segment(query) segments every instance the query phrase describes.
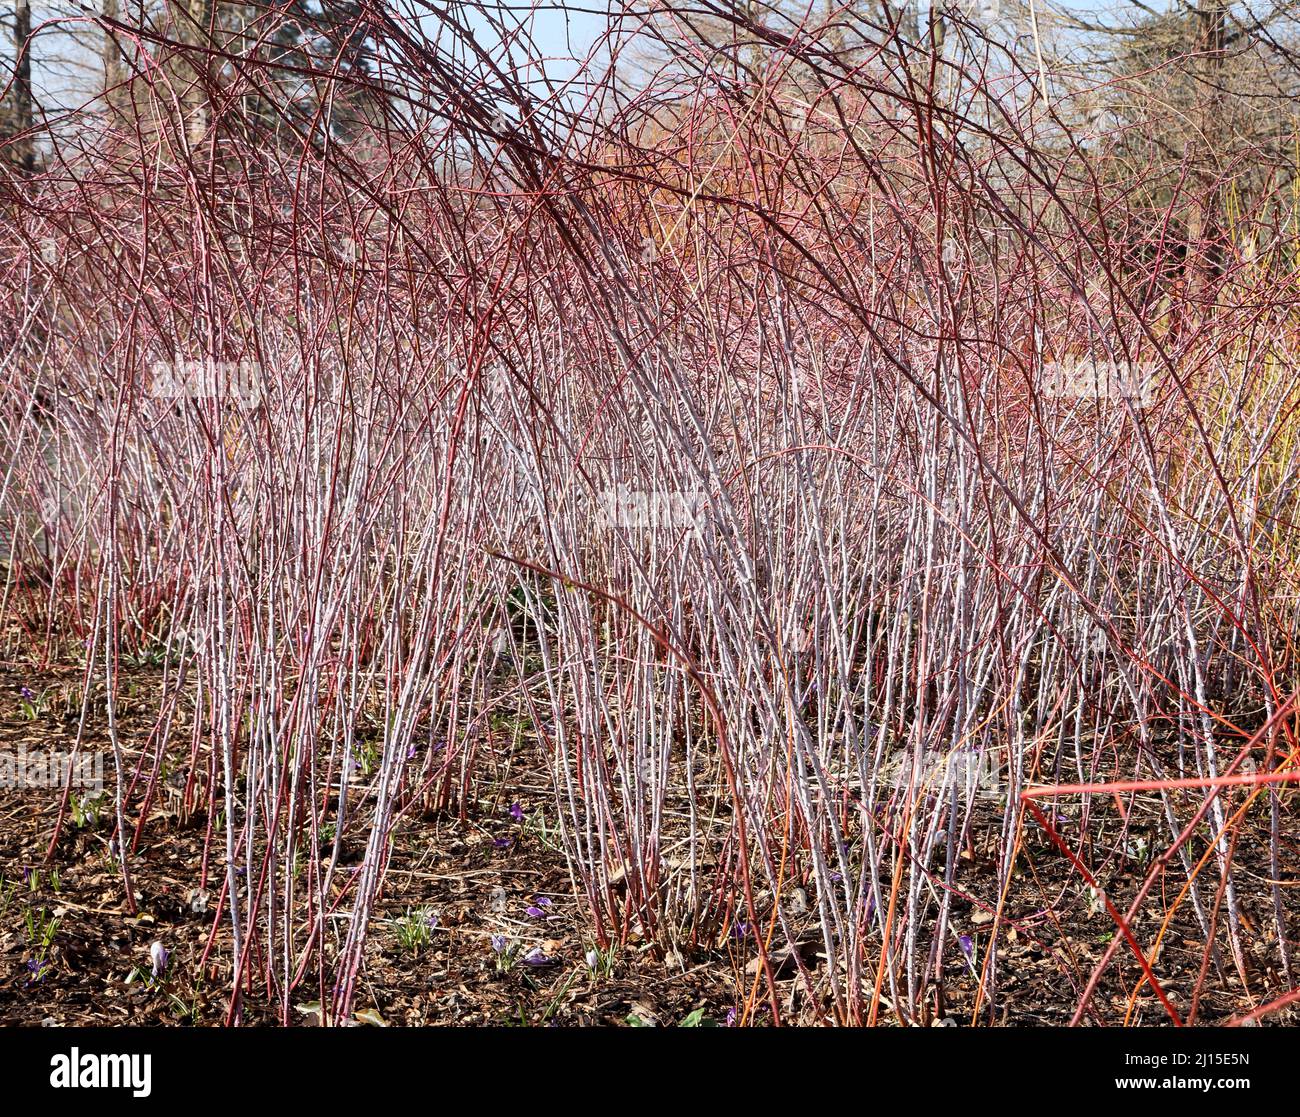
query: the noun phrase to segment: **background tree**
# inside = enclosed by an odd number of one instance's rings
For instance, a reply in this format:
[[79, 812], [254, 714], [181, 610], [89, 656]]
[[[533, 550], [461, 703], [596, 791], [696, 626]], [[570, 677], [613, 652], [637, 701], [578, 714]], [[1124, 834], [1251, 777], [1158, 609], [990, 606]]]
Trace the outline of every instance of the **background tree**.
[[0, 108], [0, 137], [7, 141], [4, 148], [8, 161], [28, 172], [35, 168], [36, 152], [32, 131], [35, 119], [32, 80], [32, 17], [30, 0], [13, 0], [10, 33], [12, 59], [5, 77], [8, 88]]

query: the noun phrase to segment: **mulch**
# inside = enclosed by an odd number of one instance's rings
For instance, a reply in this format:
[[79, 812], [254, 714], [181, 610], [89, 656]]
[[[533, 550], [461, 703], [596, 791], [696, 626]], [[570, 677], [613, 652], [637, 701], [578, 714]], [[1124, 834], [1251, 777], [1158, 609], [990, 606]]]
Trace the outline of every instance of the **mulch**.
[[[370, 1025], [676, 1026], [725, 1024], [752, 985], [753, 965], [734, 942], [710, 944], [688, 958], [634, 940], [590, 964], [591, 926], [561, 850], [526, 823], [550, 804], [544, 786], [526, 781], [517, 758], [499, 766], [504, 781], [463, 813], [405, 817], [400, 823], [358, 985], [354, 1022]], [[127, 912], [120, 875], [110, 855], [112, 762], [99, 817], [67, 821], [48, 861], [60, 792], [33, 789], [0, 791], [0, 1023], [27, 1025], [218, 1025], [228, 1020], [230, 957], [228, 921], [217, 911], [223, 860], [204, 813], [179, 807], [180, 792], [161, 794], [130, 861], [137, 911]], [[1088, 974], [1116, 932], [1108, 916], [1091, 905], [1067, 866], [1039, 833], [1026, 843], [1024, 867], [1007, 902], [1017, 931], [1003, 940], [994, 1024], [1059, 1025], [1068, 1022]], [[0, 670], [0, 751], [70, 750], [78, 732], [80, 679], [76, 669], [35, 674]], [[1269, 895], [1260, 883], [1267, 868], [1267, 834], [1262, 814], [1247, 820], [1236, 849], [1242, 878], [1255, 884], [1244, 897], [1253, 992], [1279, 996], [1288, 988], [1277, 968]], [[977, 949], [988, 933], [988, 912], [961, 897], [995, 893], [996, 860], [991, 836], [965, 853], [951, 918], [952, 935], [967, 934]], [[1157, 971], [1180, 1012], [1186, 1013], [1202, 961], [1203, 944], [1185, 903], [1166, 935]], [[145, 667], [122, 676], [117, 733], [131, 767], [156, 720], [157, 670]], [[1100, 1018], [1118, 1023], [1135, 1000], [1134, 1023], [1168, 1023], [1149, 989], [1132, 996], [1141, 973], [1126, 952], [1112, 968], [1095, 1001]], [[1220, 1022], [1253, 1006], [1227, 964], [1209, 975], [1198, 1009], [1200, 1023]], [[935, 1003], [935, 1021], [969, 1024], [976, 982], [958, 957], [945, 967], [943, 999]], [[294, 993], [291, 1026], [319, 1025], [319, 985], [308, 980]], [[282, 1024], [266, 991], [253, 988], [244, 995], [244, 1024]], [[1300, 927], [1295, 884], [1300, 883], [1300, 842], [1287, 840], [1287, 924]], [[1107, 884], [1119, 898], [1142, 878], [1141, 863], [1111, 862]], [[811, 1024], [818, 1014], [783, 973], [787, 1019]], [[93, 701], [84, 748], [107, 750], [105, 727]], [[1157, 901], [1134, 928], [1143, 943], [1153, 942], [1161, 920]], [[163, 979], [151, 981], [150, 946], [159, 941], [170, 953]], [[1126, 826], [1133, 835], [1158, 833], [1155, 814], [1141, 821], [1130, 804]], [[1121, 824], [1098, 804], [1093, 823], [1100, 831]], [[19, 699], [23, 685], [44, 698], [36, 707]], [[1293, 1010], [1276, 1014], [1271, 1024], [1300, 1019]], [[523, 824], [506, 809], [520, 802]]]

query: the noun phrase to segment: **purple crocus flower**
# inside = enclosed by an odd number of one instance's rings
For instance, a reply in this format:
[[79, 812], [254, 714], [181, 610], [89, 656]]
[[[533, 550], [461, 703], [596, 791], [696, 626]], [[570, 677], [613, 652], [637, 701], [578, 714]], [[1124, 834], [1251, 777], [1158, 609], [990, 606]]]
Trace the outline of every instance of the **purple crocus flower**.
[[499, 850], [505, 850], [510, 848], [513, 843], [513, 839], [508, 837], [498, 837], [493, 840], [493, 847]]
[[734, 1027], [735, 1025], [737, 1014], [734, 1006], [727, 1011], [724, 1027]]
[[516, 821], [522, 822], [525, 816], [523, 809], [519, 803], [517, 802], [511, 804], [509, 811], [510, 816]]
[[533, 947], [524, 955], [523, 960], [525, 964], [532, 966], [545, 966], [554, 964], [559, 960], [546, 955], [540, 947]]
[[156, 941], [151, 944], [150, 951], [150, 957], [152, 965], [152, 975], [156, 978], [160, 977], [166, 969], [169, 958], [169, 952], [160, 941]]
[[968, 963], [973, 964], [974, 950], [972, 937], [965, 934], [960, 934], [957, 940], [958, 946]]
[[34, 692], [28, 687], [24, 685], [21, 688], [20, 693], [22, 698], [29, 701], [33, 700], [35, 696]]
[[502, 934], [493, 934], [490, 940], [492, 948], [498, 954], [502, 953], [506, 950], [507, 944], [506, 936]]
[[48, 965], [46, 961], [42, 959], [31, 958], [26, 960], [25, 965], [29, 972], [27, 983], [29, 985], [42, 982], [48, 971]]

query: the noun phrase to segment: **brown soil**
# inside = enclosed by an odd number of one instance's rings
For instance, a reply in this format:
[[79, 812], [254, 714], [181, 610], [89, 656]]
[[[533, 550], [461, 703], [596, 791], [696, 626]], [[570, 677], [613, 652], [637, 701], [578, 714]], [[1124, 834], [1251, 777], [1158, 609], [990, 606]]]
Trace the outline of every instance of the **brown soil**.
[[[492, 794], [461, 818], [439, 815], [404, 819], [396, 840], [355, 1003], [360, 1020], [390, 1024], [570, 1025], [723, 1023], [750, 983], [743, 944], [715, 945], [688, 959], [664, 956], [646, 944], [631, 942], [593, 972], [586, 959], [591, 933], [562, 854], [532, 828], [509, 817], [508, 804], [520, 802], [528, 819], [547, 806], [547, 792], [535, 775], [526, 781], [517, 756]], [[220, 1024], [227, 1018], [230, 947], [224, 917], [217, 912], [222, 856], [203, 811], [185, 815], [170, 792], [155, 803], [132, 861], [137, 914], [127, 913], [120, 878], [108, 855], [112, 814], [111, 759], [100, 819], [67, 822], [51, 859], [45, 860], [61, 796], [58, 791], [0, 791], [0, 1024]], [[1115, 932], [1105, 911], [1088, 911], [1086, 892], [1061, 856], [1035, 831], [1024, 844], [1023, 871], [1006, 903], [1016, 929], [1003, 940], [995, 1023], [1057, 1025], [1067, 1023], [1090, 971]], [[37, 674], [0, 671], [0, 751], [70, 750], [76, 736], [80, 675], [74, 670]], [[1288, 990], [1278, 967], [1267, 878], [1266, 814], [1250, 815], [1238, 844], [1252, 991], [1266, 999]], [[1177, 1008], [1186, 1015], [1204, 951], [1188, 904], [1184, 904], [1167, 934], [1156, 970]], [[990, 916], [966, 896], [994, 894], [995, 863], [991, 839], [966, 851], [951, 915], [951, 935], [969, 934], [978, 950], [989, 934]], [[156, 716], [157, 671], [144, 669], [123, 675], [118, 728], [129, 768], [135, 767]], [[1219, 1022], [1250, 1007], [1225, 951], [1223, 972], [1211, 968], [1199, 1006], [1199, 1022]], [[1120, 1022], [1141, 973], [1126, 950], [1118, 958], [1095, 1001], [1099, 1019]], [[947, 965], [937, 1015], [968, 1024], [976, 983], [959, 959]], [[1138, 858], [1108, 863], [1106, 884], [1121, 905], [1146, 871]], [[1299, 927], [1300, 842], [1289, 839], [1284, 879], [1289, 927]], [[1154, 897], [1134, 930], [1149, 949], [1176, 886]], [[1136, 801], [1127, 808], [1129, 835], [1159, 841], [1153, 804]], [[811, 1023], [818, 1015], [784, 973], [780, 983], [791, 1020]], [[246, 1023], [279, 1024], [264, 991], [250, 990], [245, 1001]], [[294, 998], [296, 1026], [315, 1024], [319, 988], [304, 985]], [[1168, 1022], [1150, 990], [1141, 991], [1133, 1021], [1151, 1024]], [[149, 948], [157, 940], [171, 951], [164, 981], [148, 982]], [[1098, 835], [1125, 826], [1117, 808], [1098, 803], [1092, 824]], [[435, 924], [418, 946], [403, 945], [400, 928], [405, 919]], [[87, 732], [86, 748], [109, 750], [101, 718]], [[19, 700], [23, 685], [46, 697], [34, 709]], [[531, 966], [521, 958], [536, 947], [547, 964]], [[494, 950], [493, 937], [504, 933], [511, 944], [505, 952]], [[1269, 1021], [1283, 1024], [1298, 1014], [1282, 1011]]]

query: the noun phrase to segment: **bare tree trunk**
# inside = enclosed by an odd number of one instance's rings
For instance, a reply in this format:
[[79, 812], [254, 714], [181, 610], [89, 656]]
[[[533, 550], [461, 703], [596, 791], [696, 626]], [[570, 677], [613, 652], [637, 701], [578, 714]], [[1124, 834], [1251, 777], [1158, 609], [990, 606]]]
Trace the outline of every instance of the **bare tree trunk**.
[[210, 70], [208, 51], [214, 40], [215, 0], [180, 0], [181, 7], [182, 37], [192, 48], [188, 60], [194, 83], [185, 99], [187, 135], [191, 143], [199, 143], [208, 132], [208, 96], [207, 83]]
[[891, 5], [890, 0], [880, 0], [880, 22], [887, 27], [897, 20], [900, 35], [904, 42], [914, 44], [918, 41], [920, 33], [918, 10], [918, 6], [903, 0], [897, 0]]
[[31, 131], [34, 121], [34, 110], [32, 88], [30, 42], [32, 30], [30, 0], [15, 0], [14, 42], [15, 46], [16, 68], [13, 90], [14, 120], [14, 132], [22, 137], [16, 146], [16, 162], [24, 171], [32, 171], [35, 167], [35, 154]]
[[[125, 79], [124, 59], [116, 33], [106, 23], [102, 51], [102, 59], [104, 67], [104, 87], [105, 102], [110, 103], [116, 96], [115, 91]], [[119, 0], [103, 0], [103, 16], [106, 21], [117, 21], [120, 17]]]
[[1202, 138], [1214, 133], [1221, 104], [1226, 36], [1227, 8], [1221, 0], [1212, 0], [1197, 9], [1197, 55], [1194, 67], [1198, 85], [1199, 119], [1198, 135], [1189, 145], [1188, 156], [1192, 161], [1194, 191], [1186, 228], [1186, 271], [1188, 279], [1188, 293], [1194, 300], [1207, 296], [1222, 267], [1222, 254], [1218, 241], [1220, 230], [1218, 175], [1212, 151]]

